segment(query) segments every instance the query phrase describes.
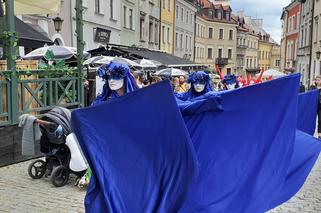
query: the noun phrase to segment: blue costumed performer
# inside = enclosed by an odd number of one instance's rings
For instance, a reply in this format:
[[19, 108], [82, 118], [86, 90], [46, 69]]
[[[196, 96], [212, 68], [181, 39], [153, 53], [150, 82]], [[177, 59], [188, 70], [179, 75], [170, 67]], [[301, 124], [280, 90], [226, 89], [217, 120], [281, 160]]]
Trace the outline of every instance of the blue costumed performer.
[[184, 101], [186, 101], [204, 95], [209, 92], [212, 91], [213, 91], [210, 85], [210, 78], [208, 74], [203, 71], [198, 71], [191, 74], [190, 75], [188, 79], [188, 81], [191, 85], [190, 89], [186, 92], [184, 93], [176, 94], [176, 97], [181, 100]]
[[128, 93], [129, 93], [139, 88], [136, 83], [135, 79], [134, 78], [130, 73], [130, 69], [127, 65], [119, 63], [113, 62], [110, 63], [102, 66], [97, 70], [97, 75], [105, 80], [105, 84], [104, 84], [102, 93], [98, 95], [91, 105], [94, 105], [106, 101], [109, 99], [116, 98]]
[[[97, 71], [98, 76], [104, 79], [105, 83], [103, 87], [102, 93], [98, 95], [94, 101], [93, 100], [92, 106], [96, 105], [105, 101], [122, 96], [135, 90], [140, 89], [136, 83], [135, 78], [131, 75], [129, 67], [125, 64], [114, 62], [101, 66]], [[80, 180], [79, 185], [80, 188], [85, 188], [89, 183], [91, 176], [91, 171], [89, 167], [84, 177]]]

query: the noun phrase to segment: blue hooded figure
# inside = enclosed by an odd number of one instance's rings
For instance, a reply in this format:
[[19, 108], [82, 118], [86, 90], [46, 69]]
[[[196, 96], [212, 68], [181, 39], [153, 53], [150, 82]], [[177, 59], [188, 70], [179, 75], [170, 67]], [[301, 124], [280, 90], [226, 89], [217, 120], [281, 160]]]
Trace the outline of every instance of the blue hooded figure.
[[232, 75], [228, 75], [224, 76], [224, 80], [222, 80], [222, 82], [226, 88], [224, 89], [229, 90], [234, 89], [239, 87], [239, 85], [236, 77], [233, 73]]
[[101, 66], [97, 71], [98, 76], [104, 79], [105, 83], [103, 87], [102, 93], [98, 95], [91, 105], [94, 105], [106, 101], [109, 99], [115, 98], [131, 92], [137, 89], [138, 89], [138, 87], [134, 78], [131, 74], [130, 72], [130, 68], [125, 64], [123, 64], [115, 62], [111, 62], [111, 63]]
[[210, 85], [210, 78], [208, 74], [203, 71], [198, 71], [189, 75], [188, 81], [191, 85], [191, 87], [188, 91], [184, 93], [176, 94], [176, 97], [181, 100], [184, 101], [186, 101], [203, 95], [211, 91], [213, 91]]

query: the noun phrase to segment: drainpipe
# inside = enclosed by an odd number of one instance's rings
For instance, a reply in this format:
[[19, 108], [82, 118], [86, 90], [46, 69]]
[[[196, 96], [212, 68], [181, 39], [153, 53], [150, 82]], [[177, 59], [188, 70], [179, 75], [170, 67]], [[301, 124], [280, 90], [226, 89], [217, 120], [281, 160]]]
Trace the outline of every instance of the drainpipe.
[[161, 50], [161, 43], [162, 37], [161, 39], [162, 35], [162, 30], [161, 32], [162, 28], [162, 1], [160, 1], [160, 17], [159, 32], [159, 50]]
[[195, 45], [196, 43], [196, 25], [197, 27], [196, 22], [197, 18], [196, 20], [197, 12], [199, 11], [196, 11], [194, 15], [194, 41], [193, 56], [193, 61], [195, 64], [195, 59], [196, 59], [195, 55], [196, 49]]
[[312, 49], [313, 38], [314, 18], [314, 10], [315, 4], [314, 2], [316, 1], [312, 0], [312, 15], [310, 36], [310, 50], [309, 65], [309, 85], [307, 86], [310, 86], [312, 82], [311, 81], [311, 76], [312, 60], [312, 51], [313, 47]]

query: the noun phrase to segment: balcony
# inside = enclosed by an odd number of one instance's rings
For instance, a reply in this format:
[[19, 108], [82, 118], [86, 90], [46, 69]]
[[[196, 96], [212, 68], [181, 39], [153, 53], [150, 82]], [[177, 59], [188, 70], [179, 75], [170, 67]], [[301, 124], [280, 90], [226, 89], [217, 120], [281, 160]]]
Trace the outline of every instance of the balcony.
[[220, 66], [224, 66], [228, 64], [229, 59], [227, 58], [216, 58], [216, 62], [215, 60], [216, 65]]

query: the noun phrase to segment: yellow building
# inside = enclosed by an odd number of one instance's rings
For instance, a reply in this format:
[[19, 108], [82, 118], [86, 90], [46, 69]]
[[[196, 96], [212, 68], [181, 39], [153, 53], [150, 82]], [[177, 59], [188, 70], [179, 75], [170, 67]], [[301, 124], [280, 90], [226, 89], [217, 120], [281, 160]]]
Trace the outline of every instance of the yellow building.
[[258, 59], [259, 57], [258, 63], [258, 67], [262, 69], [263, 68], [266, 70], [270, 69], [271, 67], [272, 49], [274, 44], [270, 42], [267, 40], [259, 40], [259, 48]]
[[175, 0], [161, 0], [161, 12], [160, 16], [161, 24], [160, 45], [160, 50], [162, 50], [168, 53], [173, 53], [174, 51], [174, 38], [173, 40], [174, 34], [174, 22]]

